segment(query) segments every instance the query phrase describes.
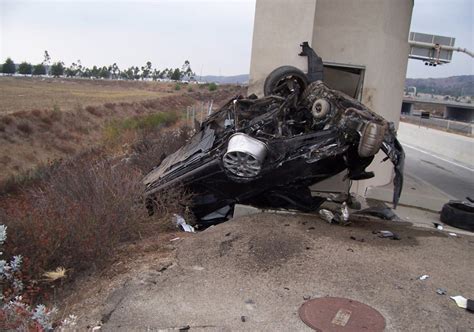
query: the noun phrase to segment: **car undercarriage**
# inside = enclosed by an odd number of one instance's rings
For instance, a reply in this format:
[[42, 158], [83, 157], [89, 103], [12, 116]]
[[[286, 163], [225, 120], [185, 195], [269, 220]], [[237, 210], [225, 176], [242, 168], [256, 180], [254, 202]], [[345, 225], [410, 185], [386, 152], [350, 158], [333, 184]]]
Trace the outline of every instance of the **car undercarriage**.
[[396, 138], [394, 125], [370, 110], [357, 100], [327, 86], [322, 75], [322, 61], [306, 42], [300, 55], [308, 57], [309, 72], [305, 74], [295, 67], [285, 66], [275, 69], [266, 79], [264, 88], [265, 96], [261, 98], [236, 96], [202, 123], [199, 129], [185, 146], [166, 158], [143, 179], [149, 212], [153, 213], [154, 197], [164, 191], [181, 185], [193, 194], [192, 210], [198, 223], [207, 224], [228, 220], [235, 204], [247, 204], [263, 208], [279, 208], [316, 211], [325, 200], [324, 196], [313, 196], [309, 187], [346, 170], [345, 179], [360, 180], [371, 178], [375, 174], [366, 170], [379, 150], [383, 151], [394, 165], [394, 188], [393, 203], [396, 208], [402, 189], [403, 179], [404, 151]]

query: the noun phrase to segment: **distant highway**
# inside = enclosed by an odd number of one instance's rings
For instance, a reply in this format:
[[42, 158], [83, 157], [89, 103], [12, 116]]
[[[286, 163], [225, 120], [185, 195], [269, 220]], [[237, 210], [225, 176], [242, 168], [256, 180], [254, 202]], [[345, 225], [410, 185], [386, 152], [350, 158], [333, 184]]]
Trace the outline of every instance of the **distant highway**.
[[465, 199], [466, 196], [474, 197], [474, 169], [442, 159], [417, 148], [410, 147], [402, 143], [406, 154], [405, 172], [413, 175], [429, 183], [440, 190], [458, 199]]

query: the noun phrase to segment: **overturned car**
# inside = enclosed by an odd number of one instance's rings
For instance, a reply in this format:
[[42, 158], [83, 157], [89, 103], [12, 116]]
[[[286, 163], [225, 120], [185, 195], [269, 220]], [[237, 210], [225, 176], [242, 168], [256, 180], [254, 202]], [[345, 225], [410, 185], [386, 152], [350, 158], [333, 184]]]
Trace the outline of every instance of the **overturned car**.
[[179, 185], [193, 192], [193, 204], [191, 208], [199, 223], [205, 224], [226, 220], [236, 203], [246, 204], [266, 208], [288, 208], [314, 212], [324, 202], [325, 198], [312, 195], [308, 187], [345, 170], [349, 180], [359, 180], [371, 178], [374, 174], [365, 170], [380, 148], [393, 163], [395, 172], [393, 202], [396, 207], [402, 188], [403, 178], [404, 152], [396, 137], [394, 126], [356, 100], [327, 86], [322, 78], [322, 61], [307, 43], [302, 43], [302, 55], [308, 57], [309, 73], [305, 74], [295, 67], [285, 66], [276, 69], [266, 78], [263, 98], [237, 96], [209, 117], [185, 146], [166, 158], [143, 179], [149, 212], [153, 212], [154, 197], [163, 191]]

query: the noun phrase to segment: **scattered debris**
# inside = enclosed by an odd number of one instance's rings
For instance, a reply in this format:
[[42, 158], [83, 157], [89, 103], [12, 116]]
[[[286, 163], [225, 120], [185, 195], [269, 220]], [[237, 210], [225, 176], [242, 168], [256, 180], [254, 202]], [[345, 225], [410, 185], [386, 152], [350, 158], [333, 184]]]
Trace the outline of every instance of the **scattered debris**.
[[382, 230], [380, 231], [373, 231], [373, 234], [378, 234], [380, 238], [389, 238], [393, 240], [401, 240], [400, 236], [397, 234], [390, 231]]
[[474, 232], [474, 203], [469, 198], [465, 201], [458, 201], [454, 200], [450, 201], [444, 205], [440, 214], [440, 220], [444, 223], [451, 226], [469, 231]]
[[194, 233], [195, 232], [194, 227], [186, 223], [185, 219], [181, 216], [176, 214], [173, 214], [173, 221], [179, 229], [180, 229], [185, 232], [190, 232]]
[[310, 295], [307, 295], [303, 296], [303, 299], [306, 300], [310, 300], [311, 298], [311, 296]]
[[443, 230], [444, 229], [443, 225], [442, 225], [438, 223], [434, 223], [436, 222], [433, 223], [435, 228], [439, 230]]
[[204, 267], [195, 265], [196, 266], [191, 267], [194, 269], [192, 270], [200, 271], [204, 270]]
[[177, 237], [170, 240], [170, 242], [172, 242], [176, 241], [180, 239], [180, 237]]
[[447, 290], [442, 288], [438, 288], [436, 291], [437, 294], [440, 295], [445, 295], [447, 294]]
[[47, 278], [48, 281], [52, 282], [66, 277], [66, 269], [63, 267], [59, 267], [54, 271], [49, 271], [44, 273], [43, 276]]
[[459, 296], [451, 296], [450, 298], [454, 300], [456, 303], [458, 307], [466, 309], [467, 307], [467, 299], [462, 296], [458, 295]]
[[247, 319], [246, 316], [241, 316], [241, 318], [240, 318], [242, 322], [246, 322]]
[[334, 215], [330, 210], [324, 209], [320, 209], [319, 212], [320, 216], [329, 223], [331, 224], [332, 223], [335, 221]]
[[[307, 56], [309, 72], [305, 74], [296, 67], [284, 66], [277, 68], [268, 75], [264, 84], [264, 98], [237, 96], [202, 122], [196, 134], [179, 150], [168, 156], [143, 179], [147, 206], [151, 215], [154, 211], [156, 198], [161, 192], [182, 183], [193, 195], [192, 209], [198, 224], [215, 224], [229, 219], [237, 203], [249, 204], [258, 208], [296, 209], [306, 212], [317, 211], [327, 197], [313, 195], [307, 187], [346, 170], [348, 180], [362, 180], [374, 177], [374, 173], [366, 170], [381, 149], [393, 163], [395, 171], [393, 201], [395, 208], [399, 200], [403, 183], [404, 151], [396, 137], [395, 126], [357, 100], [327, 86], [324, 82], [322, 60], [307, 43], [303, 43], [300, 55]], [[340, 223], [347, 223], [349, 216], [347, 202], [342, 208]], [[327, 218], [328, 223], [334, 218]]]
[[454, 300], [458, 306], [458, 307], [466, 309], [471, 312], [474, 312], [474, 300], [464, 298], [464, 297], [459, 295], [457, 296], [451, 296], [450, 298]]
[[420, 275], [422, 276], [418, 277], [418, 280], [426, 280], [431, 276], [427, 275]]
[[351, 252], [355, 252], [354, 251], [352, 248], [348, 248], [347, 251]]
[[459, 236], [455, 233], [451, 232], [448, 233], [450, 236], [457, 237]]
[[190, 330], [190, 326], [189, 325], [185, 325], [187, 326], [184, 326], [180, 328], [179, 327], [179, 331], [186, 331]]
[[353, 240], [361, 242], [365, 242], [365, 239], [364, 238], [358, 239], [356, 237], [352, 236], [350, 236], [350, 239]]
[[341, 211], [342, 221], [346, 223], [349, 219], [349, 210], [346, 202], [343, 202], [341, 207]]

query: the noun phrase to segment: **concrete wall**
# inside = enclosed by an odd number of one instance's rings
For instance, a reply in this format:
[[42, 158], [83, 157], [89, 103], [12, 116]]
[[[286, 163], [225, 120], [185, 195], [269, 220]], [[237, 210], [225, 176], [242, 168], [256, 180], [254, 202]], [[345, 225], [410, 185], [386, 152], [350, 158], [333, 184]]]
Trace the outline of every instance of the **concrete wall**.
[[[306, 71], [306, 60], [298, 57], [299, 43], [307, 40], [315, 50], [322, 57], [324, 62], [356, 66], [365, 68], [365, 73], [362, 100], [368, 107], [398, 125], [408, 58], [408, 37], [413, 5], [413, 0], [359, 0], [355, 1], [341, 0], [303, 0], [293, 1], [257, 0], [249, 88], [249, 93], [262, 91], [264, 79], [269, 72], [280, 65], [287, 64], [294, 65]], [[370, 180], [354, 182], [353, 191], [363, 194], [368, 185], [382, 185], [391, 181], [392, 169], [388, 163], [380, 164], [382, 156], [378, 155], [370, 168], [376, 173], [376, 178]], [[318, 186], [318, 190], [345, 190], [346, 184], [342, 183], [342, 177], [338, 176], [332, 181], [326, 181], [323, 186]]]
[[[325, 61], [366, 67], [362, 95], [362, 102], [374, 111], [398, 125], [403, 94], [409, 50], [408, 39], [413, 4], [412, 0], [395, 1], [389, 0], [360, 0], [356, 1], [336, 0], [318, 0], [315, 14], [312, 46]], [[369, 168], [377, 174], [374, 179], [354, 182], [352, 190], [361, 194], [365, 193], [365, 188], [370, 185], [382, 185], [390, 182], [392, 175], [392, 168], [389, 163], [379, 164], [383, 157], [380, 153]], [[338, 178], [334, 183], [341, 183]]]
[[400, 122], [398, 137], [402, 144], [406, 144], [423, 150], [467, 166], [474, 169], [474, 138], [467, 137], [434, 129], [419, 126], [412, 124]]
[[292, 65], [301, 69], [307, 73], [307, 58], [298, 56], [301, 49], [298, 45], [303, 41], [312, 41], [316, 0], [295, 0], [291, 1], [283, 0], [256, 0], [256, 6], [251, 57], [249, 88], [248, 94], [254, 93], [259, 96], [263, 96], [263, 86], [266, 76], [274, 69], [283, 65]]

